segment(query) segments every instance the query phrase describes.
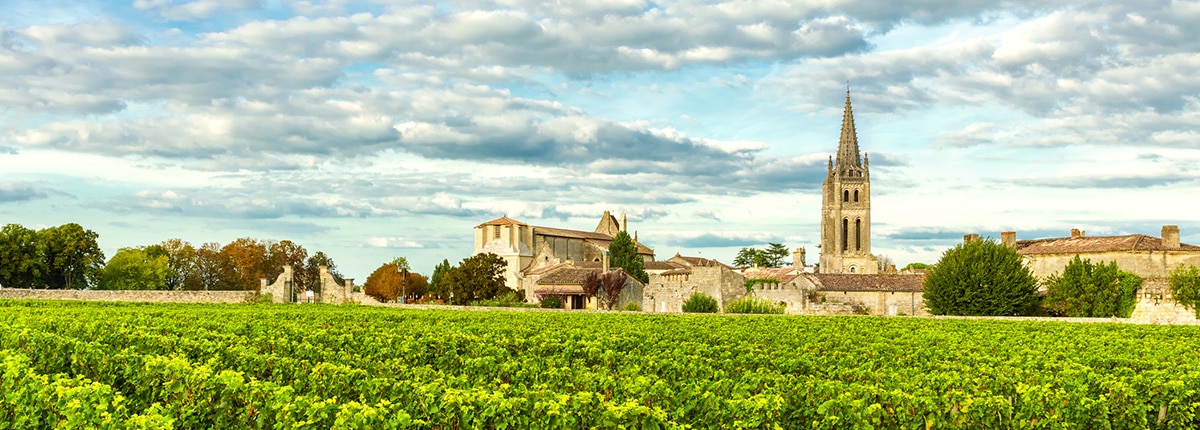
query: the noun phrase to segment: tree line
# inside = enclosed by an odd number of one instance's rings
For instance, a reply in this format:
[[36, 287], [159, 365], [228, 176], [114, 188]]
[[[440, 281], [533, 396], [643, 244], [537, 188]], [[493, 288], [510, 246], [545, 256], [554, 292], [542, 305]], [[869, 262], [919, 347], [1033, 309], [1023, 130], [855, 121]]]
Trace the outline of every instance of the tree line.
[[292, 268], [296, 285], [319, 292], [319, 268], [324, 265], [338, 282], [344, 282], [332, 258], [319, 250], [311, 255], [304, 247], [289, 240], [260, 240], [247, 237], [236, 239], [225, 245], [210, 241], [197, 246], [177, 238], [146, 246], [121, 248], [107, 261], [97, 242], [98, 234], [75, 223], [35, 230], [16, 224], [9, 224], [0, 229], [0, 285], [7, 288], [149, 290], [258, 290], [262, 278], [272, 281], [281, 274], [285, 265]]

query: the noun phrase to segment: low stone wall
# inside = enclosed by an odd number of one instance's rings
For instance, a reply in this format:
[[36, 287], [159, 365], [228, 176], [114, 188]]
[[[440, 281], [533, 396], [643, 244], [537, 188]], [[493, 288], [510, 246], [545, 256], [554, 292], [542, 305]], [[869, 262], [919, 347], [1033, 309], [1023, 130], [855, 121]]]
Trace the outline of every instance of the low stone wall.
[[0, 288], [0, 299], [30, 299], [131, 302], [184, 303], [243, 303], [255, 297], [257, 292], [239, 291], [162, 291], [152, 290], [148, 291], [136, 290], [55, 290]]

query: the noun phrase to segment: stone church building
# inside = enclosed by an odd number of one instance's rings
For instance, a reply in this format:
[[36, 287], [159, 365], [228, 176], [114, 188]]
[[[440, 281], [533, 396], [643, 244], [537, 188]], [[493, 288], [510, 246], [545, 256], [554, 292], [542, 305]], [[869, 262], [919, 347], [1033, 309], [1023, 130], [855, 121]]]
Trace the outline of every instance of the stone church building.
[[819, 267], [821, 273], [831, 273], [874, 274], [879, 272], [877, 258], [871, 254], [870, 215], [870, 177], [868, 156], [860, 154], [854, 121], [849, 89], [847, 88], [841, 131], [836, 159], [830, 157], [827, 175], [822, 186], [821, 252]]

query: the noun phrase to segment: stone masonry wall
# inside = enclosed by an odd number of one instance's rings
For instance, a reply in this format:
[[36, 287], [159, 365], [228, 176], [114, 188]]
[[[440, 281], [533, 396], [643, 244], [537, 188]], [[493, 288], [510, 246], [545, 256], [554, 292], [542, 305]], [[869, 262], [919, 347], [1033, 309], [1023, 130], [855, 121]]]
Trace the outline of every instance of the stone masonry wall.
[[0, 299], [32, 299], [98, 301], [175, 303], [242, 303], [255, 299], [258, 295], [253, 291], [170, 291], [148, 290], [48, 290], [0, 288]]
[[[1089, 259], [1093, 263], [1106, 263], [1112, 261], [1116, 261], [1119, 268], [1133, 273], [1145, 278], [1167, 277], [1171, 271], [1181, 264], [1186, 264], [1200, 266], [1200, 253], [1185, 251], [1122, 251], [1120, 252], [1089, 253], [1079, 254], [1080, 258]], [[1027, 263], [1033, 274], [1039, 278], [1044, 278], [1053, 274], [1061, 273], [1063, 269], [1077, 254], [1047, 254], [1032, 256], [1026, 256]]]
[[744, 276], [723, 267], [691, 267], [691, 274], [664, 276], [657, 274], [651, 274], [649, 283], [644, 289], [643, 310], [649, 312], [682, 312], [682, 305], [693, 293], [697, 292], [705, 294], [716, 299], [722, 312], [725, 304], [745, 295]]

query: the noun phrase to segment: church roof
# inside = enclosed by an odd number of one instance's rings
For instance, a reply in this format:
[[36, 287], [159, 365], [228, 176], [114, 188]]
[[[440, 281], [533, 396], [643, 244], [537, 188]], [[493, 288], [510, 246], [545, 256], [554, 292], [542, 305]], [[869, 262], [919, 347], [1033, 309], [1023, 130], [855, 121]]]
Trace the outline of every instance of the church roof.
[[1200, 246], [1181, 244], [1179, 248], [1173, 249], [1164, 246], [1161, 238], [1140, 234], [1116, 236], [1086, 236], [1022, 240], [1016, 241], [1018, 253], [1024, 255], [1092, 253], [1131, 251], [1166, 251], [1171, 250], [1200, 251]]
[[753, 267], [742, 270], [742, 274], [746, 279], [765, 278], [773, 278], [778, 279], [781, 284], [786, 284], [792, 281], [800, 275], [803, 271], [791, 267], [771, 268]]
[[837, 157], [837, 167], [840, 168], [851, 166], [858, 167], [862, 167], [851, 104], [849, 87], [847, 87], [842, 126]]
[[922, 274], [915, 275], [885, 274], [832, 274], [806, 273], [802, 275], [811, 281], [820, 291], [879, 292], [923, 292], [923, 283], [926, 277]]
[[684, 266], [680, 264], [667, 261], [652, 261], [644, 263], [645, 270], [650, 271], [666, 271], [678, 269], [684, 267]]
[[506, 216], [502, 216], [502, 217], [483, 223], [475, 227], [477, 228], [490, 225], [508, 225], [525, 226], [529, 225]]
[[674, 260], [677, 262], [681, 262], [686, 265], [692, 267], [724, 267], [732, 270], [733, 267], [720, 262], [714, 259], [708, 259], [701, 257], [695, 257], [683, 256], [677, 253], [675, 256], [667, 261]]
[[[557, 228], [534, 226], [534, 234], [539, 235], [570, 238], [584, 239], [603, 249], [607, 249], [613, 238], [613, 237], [603, 233], [590, 232]], [[653, 250], [639, 243], [634, 242], [637, 246], [639, 254], [652, 255], [654, 254]]]

